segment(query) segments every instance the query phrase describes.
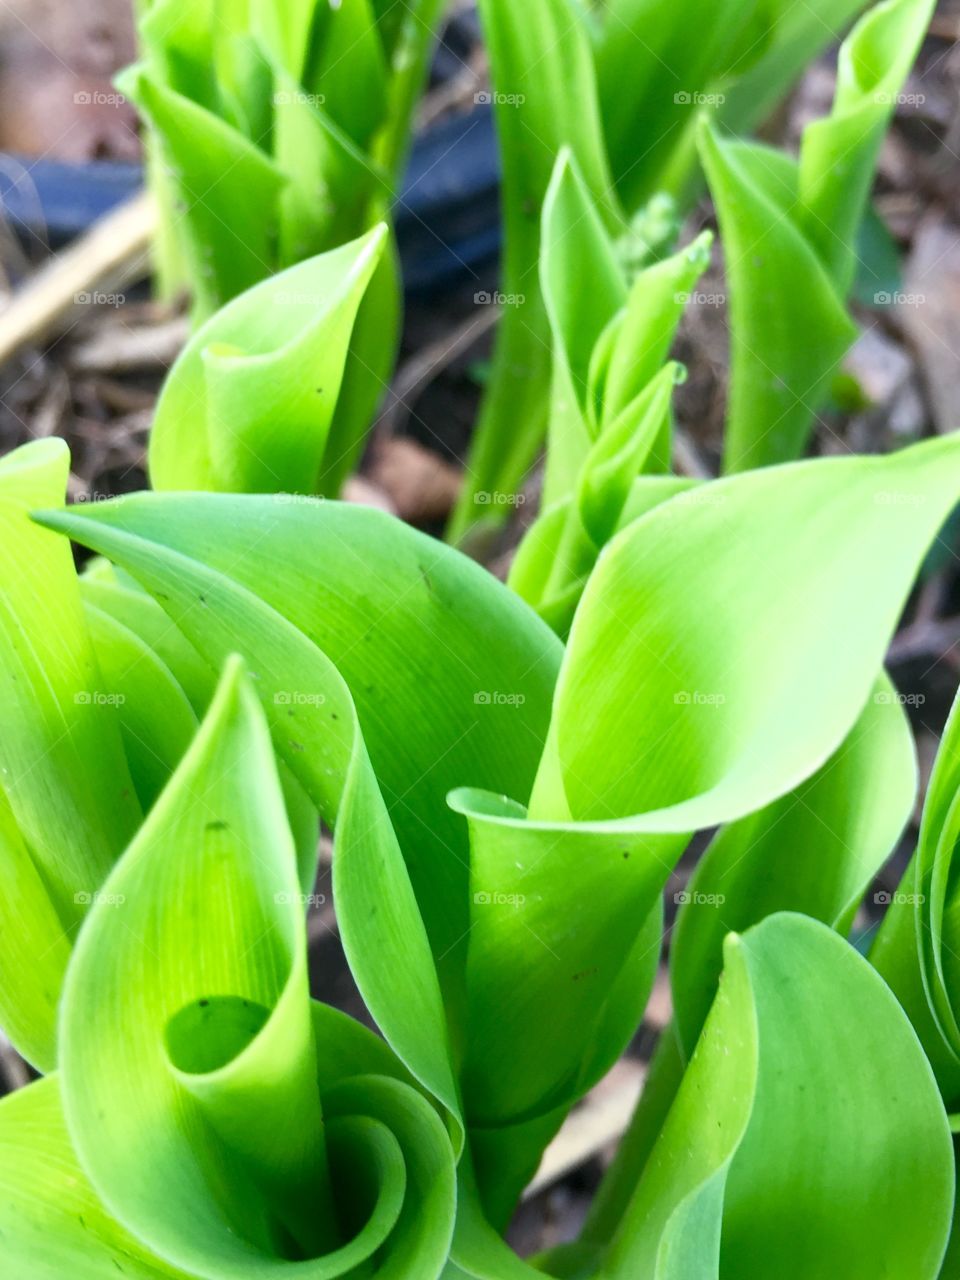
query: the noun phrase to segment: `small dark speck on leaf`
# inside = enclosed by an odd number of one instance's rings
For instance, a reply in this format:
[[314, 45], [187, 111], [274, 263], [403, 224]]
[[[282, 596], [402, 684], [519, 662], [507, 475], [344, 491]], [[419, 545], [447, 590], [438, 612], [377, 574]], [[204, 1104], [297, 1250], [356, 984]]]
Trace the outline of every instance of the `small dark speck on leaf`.
[[229, 826], [228, 822], [224, 820], [211, 820], [205, 824], [205, 829], [208, 831], [216, 831], [227, 830]]
[[204, 1008], [208, 1007], [210, 1003], [208, 999], [204, 998], [198, 1001], [199, 1007]]
[[300, 751], [305, 750], [304, 745], [292, 739], [287, 741], [289, 745], [293, 750]]

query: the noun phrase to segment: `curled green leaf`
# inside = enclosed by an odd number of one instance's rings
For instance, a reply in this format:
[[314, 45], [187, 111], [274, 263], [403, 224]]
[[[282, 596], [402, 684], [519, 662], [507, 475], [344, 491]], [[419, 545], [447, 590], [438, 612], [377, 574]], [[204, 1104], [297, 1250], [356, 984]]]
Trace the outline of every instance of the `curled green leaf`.
[[[111, 1213], [152, 1250], [176, 1267], [209, 1278], [296, 1274], [328, 1280], [378, 1256], [377, 1275], [436, 1277], [444, 1265], [453, 1224], [454, 1156], [444, 1124], [397, 1063], [383, 1075], [390, 1051], [366, 1048], [366, 1034], [309, 1000], [303, 898], [266, 720], [240, 664], [229, 665], [204, 723], [178, 770], [106, 884], [75, 950], [64, 995], [61, 1086], [70, 1133], [93, 1185]], [[136, 1127], [137, 1143], [124, 1139]]]
[[226, 305], [196, 332], [170, 371], [159, 400], [150, 443], [150, 474], [157, 488], [313, 493], [317, 489], [342, 383], [353, 325], [365, 290], [383, 251], [387, 228], [382, 225], [359, 240], [299, 264], [259, 284]]

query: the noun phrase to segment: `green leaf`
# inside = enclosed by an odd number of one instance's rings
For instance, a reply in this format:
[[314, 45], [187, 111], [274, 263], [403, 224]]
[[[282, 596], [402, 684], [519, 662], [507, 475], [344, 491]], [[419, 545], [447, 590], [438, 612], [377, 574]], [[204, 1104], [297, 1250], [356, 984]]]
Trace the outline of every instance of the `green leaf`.
[[[157, 69], [171, 89], [213, 112], [218, 111], [220, 104], [217, 85], [209, 73], [210, 64], [216, 59], [218, 38], [236, 33], [236, 25], [231, 20], [233, 6], [219, 5], [218, 21], [214, 19], [214, 0], [201, 0], [188, 6], [177, 4], [175, 0], [152, 0], [138, 18], [138, 33], [149, 64]], [[120, 74], [134, 78], [135, 67]]]
[[664, 411], [657, 434], [648, 441], [639, 426], [649, 407], [645, 397], [656, 394], [651, 385], [661, 369], [692, 288], [709, 263], [710, 233], [704, 233], [681, 251], [636, 273], [631, 286], [614, 242], [569, 150], [558, 157], [544, 207], [540, 267], [541, 285], [553, 337], [553, 371], [543, 505], [551, 508], [583, 484], [585, 471], [608, 467], [618, 454], [621, 498], [611, 502], [605, 522], [607, 530], [593, 539], [600, 547], [617, 521], [624, 495], [641, 469], [662, 472], [670, 471], [670, 422]]
[[150, 470], [155, 487], [250, 492], [315, 492], [339, 394], [352, 330], [360, 302], [383, 248], [386, 230], [383, 224], [359, 240], [309, 260], [264, 281], [228, 303], [197, 331], [169, 372], [158, 404], [150, 445]]
[[774, 1274], [803, 1280], [840, 1275], [869, 1280], [884, 1272], [935, 1280], [950, 1230], [954, 1184], [952, 1143], [929, 1066], [901, 1009], [869, 965], [827, 926], [800, 915], [778, 914], [726, 941], [724, 979], [680, 1091], [599, 1275], [608, 1280], [649, 1275], [661, 1280], [688, 1280], [692, 1276], [749, 1280]]
[[[601, 555], [576, 615], [555, 698], [550, 735], [529, 807], [474, 789], [459, 790], [450, 801], [470, 823], [472, 912], [467, 971], [468, 1026], [477, 1034], [467, 1044], [463, 1074], [467, 1115], [486, 1127], [515, 1124], [571, 1101], [583, 1084], [585, 1055], [595, 1042], [615, 1056], [637, 1023], [635, 1008], [605, 1019], [604, 1001], [626, 966], [636, 964], [637, 924], [649, 915], [691, 832], [759, 810], [808, 779], [838, 748], [862, 714], [919, 563], [960, 486], [960, 448], [940, 441], [887, 458], [822, 461], [733, 478], [661, 503], [619, 535]], [[903, 780], [891, 786], [889, 775], [910, 761], [898, 706], [884, 757], [885, 804], [875, 818], [880, 835], [862, 834], [869, 850], [836, 886], [833, 919], [843, 916], [891, 841], [908, 802]], [[749, 548], [766, 548], [760, 562]]]
[[878, 154], [899, 94], [907, 78], [935, 7], [935, 0], [885, 0], [869, 10], [841, 46], [834, 104], [830, 115], [808, 125], [804, 131], [799, 164], [800, 207], [796, 218], [832, 277], [841, 296], [849, 294], [855, 272], [857, 232], [867, 204]]
[[[934, 0], [885, 0], [861, 19], [841, 47], [835, 100], [831, 114], [805, 127], [798, 164], [758, 144], [723, 142], [709, 129], [701, 130], [700, 150], [723, 233], [731, 295], [732, 336], [730, 396], [724, 466], [729, 471], [800, 457], [835, 370], [857, 331], [844, 306], [855, 276], [857, 231], [862, 220], [883, 135], [931, 15]], [[817, 334], [816, 343], [799, 340], [802, 334]]]
[[96, 889], [140, 818], [124, 757], [114, 708], [103, 703], [103, 685], [85, 624], [72, 557], [61, 541], [47, 536], [27, 518], [31, 507], [63, 501], [70, 458], [64, 442], [50, 439], [17, 449], [0, 463], [0, 519], [6, 555], [3, 576], [2, 644], [0, 648], [4, 730], [0, 747], [0, 774], [17, 821], [64, 922], [76, 921], [82, 914], [73, 903], [76, 891]]
[[0, 1102], [0, 1227], [4, 1264], [10, 1275], [30, 1276], [31, 1280], [61, 1280], [68, 1275], [79, 1280], [112, 1280], [119, 1275], [134, 1280], [190, 1280], [188, 1275], [155, 1257], [109, 1215], [90, 1183], [72, 1147], [62, 1113], [59, 1078], [54, 1075], [11, 1094]]
[[[603, 124], [615, 179], [625, 205], [632, 210], [657, 191], [671, 188], [665, 179], [672, 157], [682, 150], [701, 103], [714, 108], [724, 95], [711, 95], [726, 56], [746, 43], [743, 36], [758, 6], [757, 0], [694, 0], [683, 7], [666, 5], [659, 0], [611, 0], [605, 11], [597, 52], [597, 67]], [[643, 142], [638, 144], [637, 121], [643, 121]]]
[[280, 200], [279, 262], [292, 264], [352, 240], [362, 228], [373, 223], [372, 212], [377, 204], [385, 205], [388, 197], [388, 179], [336, 124], [315, 98], [302, 90], [299, 83], [278, 67], [274, 69], [273, 120], [273, 151], [278, 164], [291, 179]]
[[[131, 580], [124, 581], [106, 561], [94, 560], [81, 579], [81, 592], [85, 605], [110, 618], [125, 631], [133, 633], [151, 653], [147, 666], [157, 663], [168, 670], [188, 700], [196, 716], [202, 716], [207, 710], [216, 683], [216, 669], [206, 664], [197, 651], [170, 620], [156, 601]], [[279, 760], [278, 766], [289, 819], [296, 843], [302, 890], [306, 894], [313, 892], [316, 876], [318, 837], [318, 819], [315, 807], [286, 764]], [[164, 783], [178, 760], [177, 756], [169, 759]], [[149, 734], [159, 727], [156, 720], [150, 719]]]
[[[902, 252], [892, 233], [873, 205], [868, 204], [857, 232], [856, 263], [856, 274], [851, 291], [852, 299], [861, 305], [873, 308], [884, 305], [884, 295], [888, 299], [903, 291]], [[863, 400], [863, 393], [859, 391], [859, 398]]]
[[195, 319], [200, 321], [211, 315], [218, 307], [266, 277], [274, 267], [274, 246], [278, 230], [278, 200], [288, 179], [266, 153], [229, 124], [198, 103], [168, 87], [148, 65], [131, 68], [118, 82], [124, 93], [134, 101], [151, 126], [171, 182], [184, 228], [181, 243], [189, 267]]
[[[602, 1076], [626, 1045], [651, 988], [659, 956], [660, 932], [642, 926], [654, 910], [670, 865], [660, 843], [576, 825], [543, 824], [525, 820], [523, 806], [470, 789], [453, 792], [450, 803], [467, 818], [471, 837], [471, 924], [467, 968], [467, 1024], [471, 1032], [463, 1068], [464, 1095], [469, 1114], [482, 1127], [513, 1124], [572, 1102], [586, 1088], [584, 1062], [592, 1050], [602, 1062], [597, 1074]], [[631, 956], [638, 933], [645, 934], [639, 973], [634, 974], [639, 1010], [632, 1008], [630, 1027], [613, 1029], [617, 1044], [597, 1049], [598, 1030], [604, 1023], [604, 1002]], [[578, 911], [578, 902], [606, 903], [605, 910]], [[579, 918], [576, 932], [569, 927], [573, 917]], [[503, 1072], [503, 1061], [510, 1059], [511, 1071]]]
[[[494, 78], [496, 120], [501, 153], [504, 248], [501, 285], [504, 294], [523, 298], [522, 305], [506, 308], [498, 328], [492, 373], [468, 461], [466, 481], [449, 529], [450, 538], [460, 538], [477, 519], [477, 493], [516, 492], [542, 441], [546, 425], [545, 409], [550, 375], [550, 331], [537, 277], [540, 243], [540, 215], [558, 154], [568, 145], [608, 230], [624, 224], [612, 187], [603, 138], [589, 30], [577, 0], [528, 0], [521, 6], [509, 0], [482, 0], [480, 10]], [[498, 509], [483, 508], [489, 516], [503, 513]]]
[[718, 107], [717, 116], [726, 127], [738, 133], [747, 133], [763, 123], [778, 101], [785, 97], [806, 66], [813, 62], [823, 50], [843, 36], [846, 28], [866, 6], [866, 0], [806, 0], [802, 6], [787, 0], [770, 0], [767, 38], [756, 61], [723, 87], [725, 99]]
[[[531, 604], [558, 635], [565, 639], [568, 635], [578, 603], [601, 548], [590, 538], [576, 500], [571, 497], [542, 512], [524, 535], [510, 568], [508, 582], [512, 589]], [[654, 475], [636, 477], [619, 514], [615, 532], [623, 529], [658, 504], [695, 486], [696, 482], [684, 477]]]
[[[367, 150], [386, 112], [388, 89], [388, 68], [371, 0], [349, 0], [344, 5], [314, 5], [314, 27], [312, 38], [316, 52], [305, 69], [303, 79], [309, 91], [318, 94], [323, 101], [325, 111], [359, 148]], [[363, 84], [363, 93], [357, 92], [357, 84]]]
[[347, 1019], [311, 1009], [306, 968], [306, 929], [294, 853], [265, 717], [238, 660], [229, 664], [207, 717], [183, 762], [109, 880], [77, 944], [63, 995], [62, 1089], [70, 1133], [92, 1182], [110, 1211], [143, 1241], [175, 1265], [211, 1278], [274, 1274], [300, 1257], [302, 1274], [322, 1280], [347, 1273], [382, 1248], [381, 1276], [440, 1275], [453, 1227], [454, 1155], [440, 1118], [397, 1068], [388, 1077], [364, 1074], [390, 1051], [366, 1049], [366, 1032], [339, 1033]]
[[[640, 271], [628, 290], [627, 273], [569, 150], [558, 157], [544, 209], [540, 280], [553, 336], [553, 376], [541, 516], [526, 534], [511, 569], [510, 585], [533, 604], [560, 636], [566, 636], [584, 584], [604, 543], [623, 523], [639, 473], [669, 471], [671, 448], [670, 395], [681, 371], [678, 366], [661, 367], [691, 288], [709, 261], [709, 233], [666, 260]], [[634, 516], [674, 490], [648, 491], [634, 507]]]
[[802, 912], [847, 934], [860, 899], [899, 839], [912, 811], [916, 786], [916, 767], [909, 723], [890, 681], [883, 675], [847, 739], [820, 770], [798, 788], [767, 807], [725, 828], [712, 842], [698, 864], [683, 896], [670, 953], [675, 1018], [686, 1052], [692, 1052], [713, 999], [722, 965], [723, 938], [731, 930], [741, 931], [781, 909]]
[[[594, 392], [599, 419], [611, 423], [633, 404], [660, 370], [666, 359], [683, 312], [700, 277], [709, 265], [712, 234], [707, 230], [677, 252], [643, 269], [634, 278], [623, 317], [613, 322], [615, 327], [602, 383]], [[662, 449], [645, 470], [663, 472], [670, 471], [669, 449]]]
[[383, 165], [395, 184], [403, 171], [411, 141], [411, 122], [427, 77], [439, 26], [445, 12], [445, 0], [414, 0], [400, 7], [390, 0], [372, 0], [376, 12], [378, 29], [390, 62], [389, 97], [385, 123], [372, 148], [375, 159]]
[[[619, 535], [601, 555], [576, 615], [557, 689], [549, 738], [529, 807], [472, 789], [457, 791], [451, 801], [470, 823], [473, 907], [467, 973], [468, 1025], [484, 1031], [467, 1045], [463, 1073], [467, 1113], [485, 1126], [514, 1124], [569, 1101], [583, 1083], [580, 1067], [590, 1044], [622, 1045], [635, 1025], [625, 1012], [597, 1031], [611, 984], [636, 957], [637, 924], [650, 913], [691, 832], [759, 810], [808, 779], [834, 753], [862, 714], [918, 565], [960, 486], [960, 450], [956, 441], [936, 442], [887, 458], [822, 461], [732, 478], [661, 503]], [[889, 803], [876, 818], [884, 842], [903, 818], [904, 788], [886, 780], [907, 759], [898, 707], [884, 771]], [[869, 872], [861, 865], [839, 880], [834, 919], [844, 915]], [[870, 868], [890, 850], [887, 843], [862, 855]], [[749, 549], [765, 547], [761, 561]]]
[[491, 576], [461, 555], [372, 510], [302, 499], [143, 495], [133, 499], [46, 519], [110, 555], [144, 583], [197, 648], [213, 663], [239, 648], [250, 663], [280, 751], [335, 832], [333, 870], [339, 922], [352, 969], [371, 1012], [405, 1062], [452, 1111], [459, 1111], [446, 1048], [446, 1033], [427, 936], [443, 980], [448, 1016], [459, 1036], [465, 951], [470, 918], [469, 849], [462, 821], [444, 805], [447, 792], [468, 777], [499, 793], [531, 786], [544, 739], [561, 646], [534, 614]]
[[253, 0], [250, 17], [252, 29], [262, 40], [274, 59], [288, 70], [289, 74], [298, 80], [302, 78], [310, 47], [311, 31], [317, 8], [316, 0], [287, 0], [281, 7], [269, 0]]
[[[836, 369], [858, 332], [828, 272], [791, 212], [798, 200], [796, 165], [784, 155], [759, 144], [722, 140], [710, 128], [700, 132], [701, 157], [718, 214], [725, 254], [731, 313], [731, 365], [724, 462], [726, 471], [737, 471], [793, 459], [802, 453], [814, 418]], [[803, 334], [817, 334], [816, 343], [801, 340]]]
[[540, 255], [540, 283], [553, 341], [553, 369], [547, 457], [543, 502], [547, 507], [572, 492], [592, 437], [587, 412], [590, 367], [595, 345], [612, 317], [627, 303], [627, 284], [612, 242], [569, 148], [564, 148], [556, 162], [543, 206], [543, 225]]
[[616, 823], [624, 815], [644, 815], [641, 831], [691, 831], [747, 815], [801, 783], [837, 749], [863, 708], [923, 555], [953, 505], [960, 487], [960, 446], [948, 437], [880, 458], [833, 458], [729, 478], [657, 506], [608, 545], [588, 585], [573, 627], [557, 691], [550, 739], [530, 806], [534, 815]]
[[392, 236], [387, 241], [360, 304], [350, 341], [349, 350], [317, 488], [322, 494], [339, 495], [346, 477], [356, 469], [378, 405], [389, 388], [398, 347], [403, 293], [399, 256], [395, 241]]
[[144, 812], [149, 810], [184, 753], [197, 727], [196, 716], [185, 693], [172, 672], [137, 634], [91, 604], [86, 604], [84, 614], [97, 657], [109, 705], [115, 706], [122, 741], [139, 802]]
[[34, 505], [61, 502], [69, 470], [69, 453], [62, 441], [49, 439], [15, 450], [0, 462], [0, 522], [5, 558], [0, 574], [0, 708], [4, 728], [0, 744], [0, 866], [8, 891], [0, 934], [0, 966], [4, 975], [1, 1011], [5, 1029], [27, 1058], [45, 1070], [55, 1063], [55, 1005], [71, 936], [124, 844], [140, 821], [140, 811], [123, 748], [120, 723], [90, 639], [70, 550], [29, 521], [28, 512]]
[[947, 1108], [952, 1112], [960, 1108], [960, 1007], [956, 953], [960, 943], [960, 912], [954, 861], [960, 822], [960, 701], [955, 701], [941, 741], [927, 791], [917, 851], [891, 901], [869, 957], [890, 985], [911, 1019], [936, 1074]]
[[682, 366], [668, 364], [645, 386], [627, 406], [604, 427], [585, 460], [578, 485], [578, 511], [583, 524], [595, 546], [601, 550], [617, 528], [638, 476], [645, 470], [657, 442], [670, 433], [670, 411], [673, 388], [683, 378]]
[[80, 578], [80, 593], [84, 604], [110, 616], [117, 623], [137, 635], [175, 676], [197, 716], [202, 715], [208, 706], [216, 681], [216, 672], [200, 656], [171, 621], [157, 602], [130, 579], [124, 580], [106, 560], [94, 559], [89, 562]]
[[70, 940], [37, 867], [25, 843], [10, 808], [5, 792], [0, 788], [0, 864], [2, 868], [4, 890], [0, 897], [0, 1027], [20, 1054], [40, 1071], [51, 1071], [56, 1063], [57, 1003], [71, 949]]

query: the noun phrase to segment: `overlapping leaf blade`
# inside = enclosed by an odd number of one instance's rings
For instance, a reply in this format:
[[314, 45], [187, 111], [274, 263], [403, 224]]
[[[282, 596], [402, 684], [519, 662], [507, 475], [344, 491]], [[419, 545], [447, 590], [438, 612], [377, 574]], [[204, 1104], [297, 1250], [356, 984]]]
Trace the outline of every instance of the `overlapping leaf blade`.
[[470, 923], [468, 846], [462, 821], [443, 803], [447, 791], [467, 776], [485, 780], [499, 791], [530, 787], [543, 741], [561, 645], [512, 594], [466, 558], [374, 512], [327, 502], [150, 495], [81, 514], [48, 517], [54, 524], [96, 544], [142, 580], [198, 648], [214, 661], [239, 648], [255, 671], [280, 752], [335, 830], [334, 883], [344, 944], [368, 1006], [402, 1057], [456, 1111], [432, 962], [419, 929], [421, 912], [447, 994], [447, 1016], [458, 1027], [465, 945]]
[[[688, 831], [743, 816], [798, 785], [838, 747], [864, 706], [922, 556], [953, 506], [960, 482], [960, 448], [954, 437], [923, 444], [887, 457], [820, 460], [731, 478], [660, 505], [613, 540], [600, 560], [576, 616], [558, 689], [550, 743], [531, 802], [531, 813], [555, 816], [565, 807], [580, 821], [615, 821], [622, 815], [647, 812], [644, 831]], [[837, 629], [845, 638], [841, 651], [831, 641]], [[679, 572], [686, 590], [674, 590]]]
[[[722, 5], [705, 0], [681, 8], [655, 0], [612, 0], [603, 8], [603, 23], [598, 41], [597, 66], [604, 131], [618, 188], [626, 206], [632, 210], [659, 190], [680, 187], [676, 194], [684, 195], [685, 168], [677, 163], [678, 154], [689, 162], [689, 135], [699, 109], [722, 101], [718, 81], [731, 53], [749, 43], [744, 37], [762, 5], [755, 0], [726, 0]], [[637, 122], [643, 121], [642, 143]]]
[[5, 1269], [33, 1280], [61, 1280], [66, 1274], [81, 1280], [103, 1280], [120, 1275], [136, 1280], [195, 1280], [191, 1275], [169, 1265], [153, 1255], [107, 1213], [76, 1156], [63, 1118], [59, 1078], [55, 1075], [16, 1092], [0, 1102], [0, 1230]]
[[55, 1005], [72, 935], [112, 864], [139, 821], [141, 813], [123, 749], [118, 708], [101, 673], [81, 603], [70, 551], [29, 521], [28, 512], [39, 503], [61, 503], [69, 468], [69, 456], [62, 442], [49, 439], [17, 450], [0, 463], [0, 520], [6, 557], [0, 576], [0, 695], [4, 728], [0, 748], [0, 841], [7, 894], [0, 937], [0, 967], [3, 976], [0, 1012], [9, 1035], [30, 1060], [47, 1071], [55, 1064]]
[[955, 955], [958, 944], [957, 883], [954, 862], [960, 819], [960, 718], [956, 700], [941, 741], [927, 792], [917, 850], [891, 902], [870, 954], [872, 961], [890, 985], [910, 1017], [936, 1074], [944, 1100], [951, 1113], [960, 1109], [960, 1018]]
[[857, 233], [869, 195], [876, 162], [886, 129], [935, 8], [935, 0], [883, 0], [868, 11], [841, 46], [834, 106], [829, 116], [812, 122], [804, 132], [799, 160], [798, 186], [801, 203], [798, 219], [842, 296], [849, 294], [855, 270]]
[[662, 366], [691, 288], [709, 261], [710, 233], [704, 233], [691, 246], [637, 273], [632, 283], [570, 151], [566, 148], [557, 159], [544, 207], [540, 266], [541, 284], [553, 340], [553, 368], [542, 513], [521, 544], [511, 570], [510, 583], [565, 638], [577, 603], [599, 552], [614, 530], [683, 485], [645, 486], [635, 483], [643, 472], [669, 472], [671, 456], [671, 391], [682, 372], [677, 365]]
[[[592, 50], [584, 15], [576, 0], [533, 0], [521, 6], [506, 0], [482, 0], [481, 15], [492, 64], [502, 168], [504, 240], [503, 294], [523, 299], [522, 305], [507, 308], [499, 324], [490, 389], [477, 425], [464, 488], [449, 531], [460, 538], [477, 519], [476, 494], [483, 492], [515, 493], [534, 458], [546, 426], [544, 401], [550, 374], [550, 331], [537, 277], [540, 239], [540, 213], [558, 154], [568, 145], [609, 231], [623, 225], [609, 174], [599, 114]], [[531, 50], [543, 50], [539, 58], [531, 58]]]
[[700, 153], [718, 213], [725, 246], [732, 315], [731, 379], [724, 466], [729, 472], [800, 457], [831, 378], [857, 331], [845, 307], [856, 264], [855, 243], [883, 135], [932, 13], [933, 0], [884, 0], [860, 20], [841, 48], [836, 95], [831, 115], [809, 125], [804, 133], [799, 162], [759, 144], [722, 140], [708, 127], [700, 132]]
[[867, 1280], [885, 1268], [925, 1280], [937, 1277], [951, 1221], [954, 1183], [952, 1143], [930, 1068], [899, 1005], [861, 957], [823, 924], [802, 916], [780, 913], [726, 943], [724, 980], [686, 1077], [601, 1273], [612, 1280], [646, 1274], [665, 1280], [697, 1277], [761, 1277], [772, 1273], [805, 1280], [841, 1274]]
[[[307, 986], [304, 916], [294, 853], [263, 712], [236, 662], [225, 675], [206, 721], [176, 774], [107, 884], [76, 949], [64, 997], [62, 1085], [69, 1128], [94, 1185], [113, 1213], [164, 1256], [202, 1276], [274, 1275], [295, 1266], [300, 1274], [324, 1279], [347, 1273], [383, 1246], [379, 1276], [440, 1275], [452, 1228], [454, 1156], [442, 1122], [397, 1066], [387, 1078], [375, 1074], [388, 1050], [366, 1048], [367, 1035], [337, 1014], [311, 1010]], [[136, 1125], [138, 1143], [123, 1138]]]
[[[717, 482], [701, 503], [680, 495], [635, 522], [604, 551], [576, 617], [529, 813], [501, 796], [528, 794], [560, 651], [517, 602], [466, 560], [373, 513], [330, 504], [247, 498], [146, 496], [44, 519], [110, 555], [144, 582], [188, 637], [215, 662], [236, 646], [249, 657], [281, 751], [336, 830], [335, 885], [348, 954], [368, 1004], [405, 1061], [454, 1114], [459, 1106], [437, 1046], [445, 1034], [428, 994], [432, 959], [382, 964], [395, 942], [384, 911], [405, 931], [420, 909], [443, 976], [447, 1018], [461, 1046], [467, 1122], [473, 1126], [484, 1207], [499, 1219], [565, 1107], [615, 1059], [637, 1023], [656, 954], [641, 930], [691, 830], [752, 812], [803, 782], [836, 750], [863, 711], [917, 565], [960, 488], [958, 445], [948, 438], [888, 458], [821, 461]], [[469, 820], [470, 852], [456, 815], [438, 816], [448, 785], [488, 771], [500, 785], [458, 794], [454, 807]], [[335, 661], [353, 696], [374, 769], [357, 762], [353, 705], [324, 654]], [[380, 800], [383, 789], [417, 895], [403, 899], [403, 868]], [[424, 715], [435, 730], [429, 751], [408, 728]], [[415, 1017], [408, 1012], [410, 972], [426, 982]], [[381, 929], [377, 965], [369, 962], [371, 928]], [[605, 661], [614, 633], [622, 662]], [[296, 690], [324, 697], [302, 708]], [[453, 648], [452, 674], [435, 657]], [[837, 630], [847, 638], [840, 652], [828, 640]], [[558, 1042], [555, 1056], [541, 1053], [542, 1041]], [[502, 1011], [517, 1008], [529, 1016], [511, 1021]]]
[[884, 675], [841, 748], [808, 781], [773, 804], [723, 829], [702, 857], [686, 889], [671, 944], [671, 978], [678, 1031], [687, 1052], [691, 1052], [710, 1007], [722, 965], [723, 938], [730, 931], [740, 932], [777, 910], [801, 911], [846, 933], [860, 899], [899, 839], [913, 808], [917, 778], [910, 727], [895, 690]]
[[[726, 471], [739, 471], [800, 456], [828, 380], [853, 341], [857, 331], [827, 271], [789, 213], [798, 200], [796, 166], [784, 155], [760, 144], [724, 140], [708, 128], [700, 134], [701, 156], [719, 218], [731, 298], [731, 372], [724, 446]], [[803, 338], [816, 333], [816, 344]]]

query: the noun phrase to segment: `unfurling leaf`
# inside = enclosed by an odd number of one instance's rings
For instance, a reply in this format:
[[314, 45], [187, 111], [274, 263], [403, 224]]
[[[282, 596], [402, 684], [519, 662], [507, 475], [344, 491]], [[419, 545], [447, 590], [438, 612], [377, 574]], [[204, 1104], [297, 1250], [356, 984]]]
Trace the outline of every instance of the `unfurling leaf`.
[[210, 711], [178, 770], [107, 882], [76, 948], [64, 993], [61, 1087], [70, 1134], [93, 1186], [107, 1209], [155, 1253], [192, 1274], [211, 1277], [279, 1275], [296, 1259], [304, 1276], [337, 1277], [377, 1254], [382, 1274], [439, 1276], [452, 1230], [454, 1154], [441, 1119], [386, 1048], [341, 1015], [311, 1003], [307, 983], [303, 895], [265, 717], [238, 661], [227, 669]]

